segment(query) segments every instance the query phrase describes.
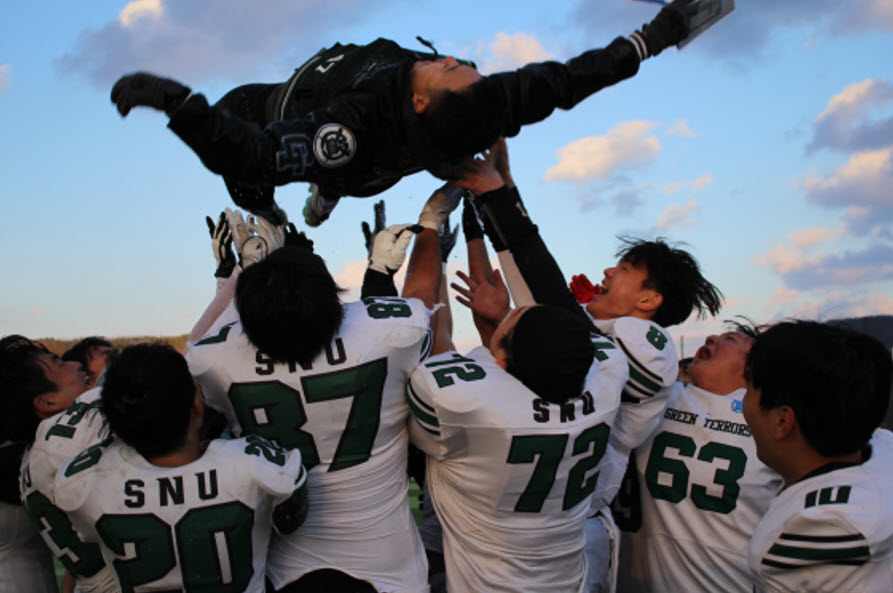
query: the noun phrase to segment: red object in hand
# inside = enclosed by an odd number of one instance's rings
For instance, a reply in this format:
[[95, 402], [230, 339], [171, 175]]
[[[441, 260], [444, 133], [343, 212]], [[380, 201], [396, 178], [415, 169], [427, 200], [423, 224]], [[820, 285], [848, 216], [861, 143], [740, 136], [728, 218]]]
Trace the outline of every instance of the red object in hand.
[[599, 292], [598, 287], [594, 286], [588, 278], [583, 274], [572, 276], [572, 279], [569, 285], [569, 288], [579, 303], [582, 304], [588, 303]]

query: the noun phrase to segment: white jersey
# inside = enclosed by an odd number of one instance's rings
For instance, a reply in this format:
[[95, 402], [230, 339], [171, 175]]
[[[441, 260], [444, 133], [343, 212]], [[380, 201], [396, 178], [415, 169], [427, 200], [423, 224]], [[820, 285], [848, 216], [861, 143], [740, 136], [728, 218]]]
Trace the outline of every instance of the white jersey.
[[301, 451], [308, 473], [309, 517], [299, 530], [287, 536], [275, 536], [270, 548], [268, 575], [277, 590], [311, 571], [330, 568], [371, 583], [381, 591], [423, 591], [427, 582], [427, 561], [408, 502], [406, 421], [409, 413], [403, 394], [409, 375], [429, 348], [429, 313], [420, 299], [372, 298], [346, 304], [344, 320], [332, 343], [305, 369], [298, 365], [275, 364], [249, 342], [238, 319], [220, 322], [205, 338], [189, 346], [185, 357], [202, 388], [208, 404], [224, 413], [236, 434], [259, 434]]
[[115, 592], [117, 588], [112, 569], [104, 563], [98, 544], [84, 542], [74, 530], [69, 519], [54, 503], [53, 484], [60, 465], [89, 447], [98, 443], [108, 436], [103, 417], [95, 405], [100, 396], [100, 388], [95, 388], [80, 395], [67, 410], [42, 421], [38, 426], [33, 444], [23, 457], [20, 475], [20, 490], [23, 503], [33, 521], [40, 527], [40, 533], [49, 548], [76, 580], [84, 592]]
[[545, 402], [499, 366], [487, 349], [480, 347], [463, 356], [451, 351], [431, 358], [414, 372], [406, 393], [414, 417], [410, 425], [411, 441], [429, 455], [426, 478], [432, 503], [442, 524], [448, 590], [459, 592], [488, 591], [498, 592], [583, 591], [586, 571], [583, 530], [610, 433], [628, 371], [625, 357], [608, 339], [595, 338], [596, 359], [586, 379], [582, 395], [561, 405]]
[[675, 349], [672, 339], [665, 329], [650, 321], [631, 317], [623, 317], [609, 320], [592, 320], [598, 329], [611, 338], [626, 355], [629, 365], [629, 379], [623, 390], [620, 406], [611, 435], [611, 441], [603, 463], [604, 468], [593, 499], [593, 512], [600, 510], [610, 503], [616, 495], [625, 473], [630, 452], [644, 441], [654, 430], [659, 423], [678, 373], [678, 363]]
[[55, 481], [55, 496], [58, 507], [67, 512], [76, 528], [90, 541], [99, 543], [106, 562], [114, 567], [121, 590], [137, 593], [178, 590], [203, 590], [263, 593], [267, 550], [272, 529], [272, 509], [304, 485], [306, 477], [298, 450], [288, 451], [261, 437], [253, 436], [243, 439], [211, 441], [201, 458], [180, 467], [160, 467], [151, 464], [130, 447], [118, 441], [93, 446], [61, 466]]
[[859, 592], [864, 593], [889, 593], [893, 588], [893, 497], [893, 433], [879, 428], [870, 441], [872, 448], [871, 457], [862, 464], [833, 470], [806, 478], [787, 487], [779, 494], [755, 530], [747, 552], [757, 592], [804, 591], [819, 593]]
[[[757, 459], [754, 441], [741, 413], [744, 388], [723, 397], [678, 381], [671, 395], [659, 427], [635, 453], [640, 499], [640, 526], [630, 547], [621, 547], [621, 557], [635, 550], [641, 572], [620, 575], [621, 591], [751, 592], [751, 581], [745, 553], [748, 540], [781, 484], [781, 477]], [[617, 520], [621, 528], [629, 528], [630, 521]]]
[[52, 557], [23, 506], [0, 501], [0, 593], [59, 593]]

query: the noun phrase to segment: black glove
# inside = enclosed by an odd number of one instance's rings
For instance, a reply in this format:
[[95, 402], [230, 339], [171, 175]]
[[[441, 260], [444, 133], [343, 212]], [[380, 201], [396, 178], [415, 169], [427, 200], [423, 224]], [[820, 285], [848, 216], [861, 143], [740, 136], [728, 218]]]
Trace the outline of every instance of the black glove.
[[449, 217], [448, 215], [443, 230], [439, 236], [440, 249], [443, 263], [446, 263], [449, 255], [457, 241], [459, 225], [457, 225], [450, 231]]
[[367, 251], [367, 256], [371, 257], [374, 242], [374, 238], [379, 232], [385, 228], [385, 223], [386, 219], [385, 212], [385, 205], [383, 199], [374, 204], [374, 228], [370, 229], [369, 224], [365, 221], [362, 222], [361, 227], [364, 237], [365, 244]]
[[466, 242], [476, 239], [483, 239], [484, 232], [478, 217], [478, 214], [471, 199], [466, 196], [463, 201], [462, 226]]
[[212, 246], [218, 267], [215, 272], [215, 277], [220, 278], [228, 278], [232, 273], [236, 263], [235, 255], [232, 249], [233, 237], [226, 217], [225, 212], [221, 212], [216, 225], [211, 218], [206, 216], [206, 221], [212, 241]]
[[664, 49], [677, 44], [689, 35], [691, 18], [697, 11], [697, 2], [690, 0], [673, 0], [670, 4], [666, 5], [650, 23], [643, 25], [642, 30], [644, 34], [649, 55], [656, 56]]
[[290, 222], [285, 225], [285, 235], [284, 246], [296, 246], [305, 248], [313, 252], [314, 248], [314, 242], [307, 237], [304, 232], [298, 232], [294, 224]]
[[147, 106], [163, 111], [169, 116], [181, 106], [191, 93], [190, 88], [170, 79], [159, 77], [149, 73], [139, 72], [121, 77], [114, 85], [111, 92], [111, 101], [115, 103], [120, 114], [125, 117], [134, 106]]

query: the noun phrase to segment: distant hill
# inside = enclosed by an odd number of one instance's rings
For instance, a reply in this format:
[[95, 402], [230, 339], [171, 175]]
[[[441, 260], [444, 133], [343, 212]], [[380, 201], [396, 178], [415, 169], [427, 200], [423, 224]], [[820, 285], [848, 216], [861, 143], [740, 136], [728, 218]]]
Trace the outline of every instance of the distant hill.
[[[182, 353], [188, 337], [188, 333], [183, 335], [162, 337], [154, 336], [144, 336], [113, 338], [107, 338], [116, 348], [120, 349], [128, 345], [143, 342], [159, 342], [168, 343]], [[54, 338], [43, 338], [36, 340], [43, 344], [52, 352], [60, 356], [67, 350], [83, 338], [78, 338], [67, 340], [62, 340]]]
[[831, 320], [827, 322], [837, 325], [845, 326], [857, 331], [865, 333], [874, 337], [884, 344], [889, 349], [893, 349], [893, 315], [879, 315], [854, 318], [846, 318]]

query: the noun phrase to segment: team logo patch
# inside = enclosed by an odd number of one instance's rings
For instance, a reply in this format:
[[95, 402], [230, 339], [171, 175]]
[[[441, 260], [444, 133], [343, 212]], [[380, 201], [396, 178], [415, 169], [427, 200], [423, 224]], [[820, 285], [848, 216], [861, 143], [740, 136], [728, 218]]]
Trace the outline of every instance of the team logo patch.
[[343, 125], [331, 123], [323, 126], [317, 131], [313, 144], [314, 155], [319, 163], [326, 168], [333, 168], [343, 165], [352, 159], [356, 150], [356, 141], [352, 132]]
[[276, 166], [278, 171], [285, 172], [295, 178], [299, 178], [313, 163], [310, 154], [310, 146], [309, 138], [303, 134], [292, 134], [283, 136], [280, 141], [283, 149], [276, 153]]
[[731, 410], [736, 413], [742, 413], [743, 409], [743, 405], [742, 401], [738, 400], [732, 400], [731, 405]]

